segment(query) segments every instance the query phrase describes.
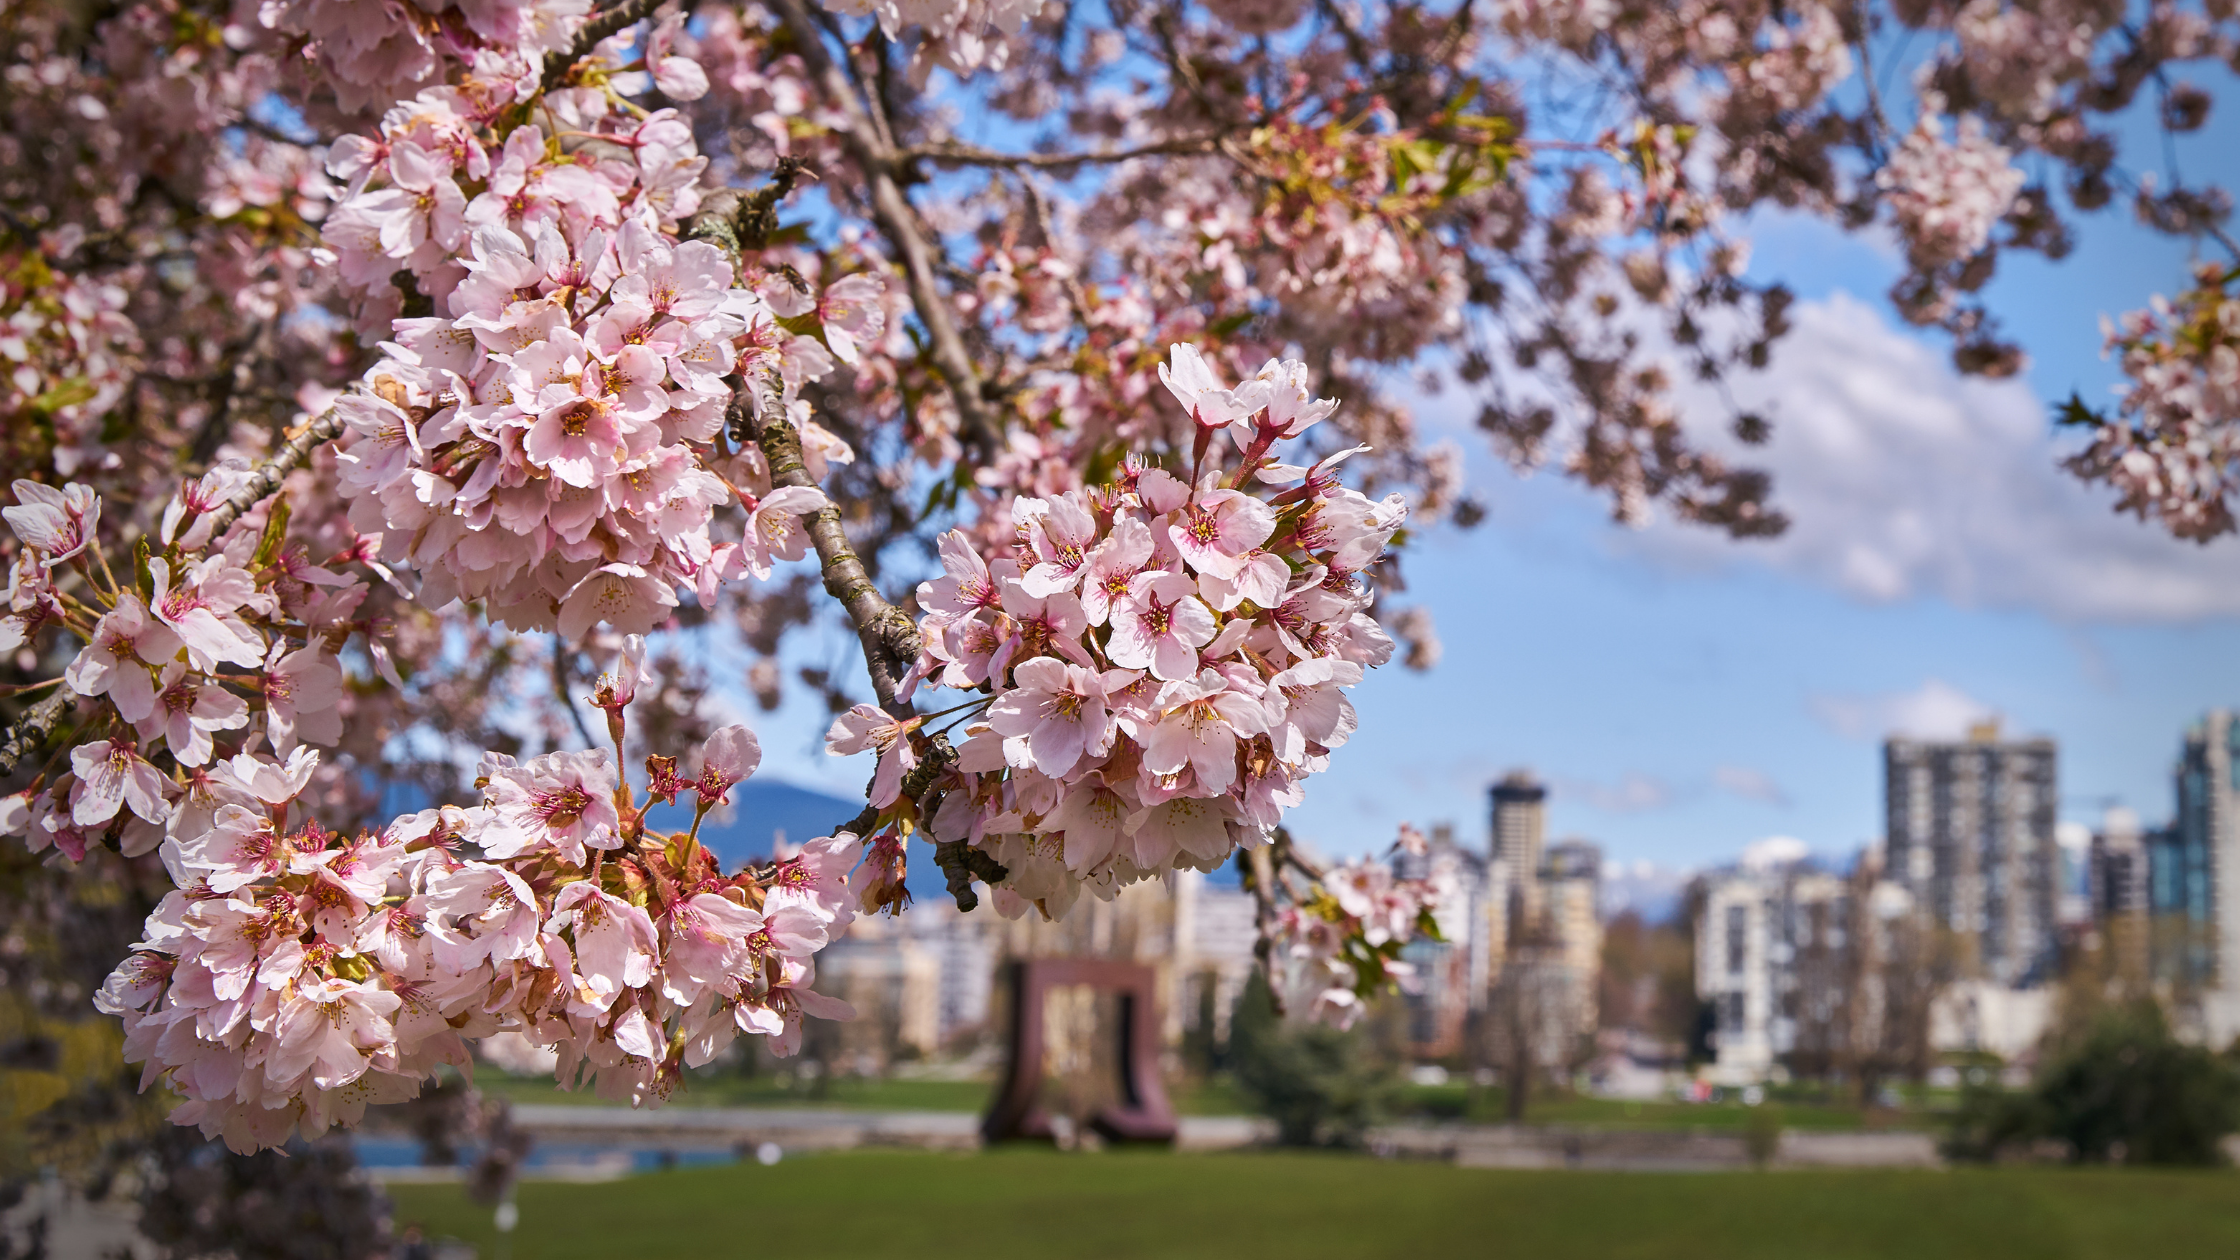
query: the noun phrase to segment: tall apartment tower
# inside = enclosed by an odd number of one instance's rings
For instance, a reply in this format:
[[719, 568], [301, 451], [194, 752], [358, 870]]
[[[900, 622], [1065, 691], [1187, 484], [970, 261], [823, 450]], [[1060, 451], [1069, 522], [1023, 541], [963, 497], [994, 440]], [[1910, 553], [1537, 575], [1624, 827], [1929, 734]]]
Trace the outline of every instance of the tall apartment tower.
[[1896, 738], [1885, 742], [1887, 874], [1913, 894], [1932, 922], [1956, 936], [1965, 972], [2009, 987], [2038, 981], [2053, 957], [2061, 859], [2055, 836], [2057, 809], [2057, 745], [2050, 739], [2001, 741], [1995, 723], [1977, 726], [1965, 742], [1930, 742]]
[[2093, 921], [2114, 964], [2115, 973], [2128, 982], [2143, 984], [2148, 977], [2150, 909], [2149, 854], [2147, 835], [2134, 811], [2117, 805], [2105, 811], [2101, 828], [2092, 835], [2087, 868], [2087, 898]]
[[2152, 852], [2153, 908], [2165, 957], [2156, 964], [2163, 977], [2191, 990], [2240, 991], [2240, 916], [2240, 722], [2230, 710], [2212, 710], [2187, 730], [2176, 776], [2176, 816]]
[[1492, 818], [1492, 858], [1504, 865], [1510, 885], [1508, 913], [1510, 931], [1530, 930], [1539, 920], [1543, 903], [1540, 875], [1545, 841], [1545, 814], [1546, 788], [1527, 771], [1519, 770], [1510, 772], [1490, 789]]

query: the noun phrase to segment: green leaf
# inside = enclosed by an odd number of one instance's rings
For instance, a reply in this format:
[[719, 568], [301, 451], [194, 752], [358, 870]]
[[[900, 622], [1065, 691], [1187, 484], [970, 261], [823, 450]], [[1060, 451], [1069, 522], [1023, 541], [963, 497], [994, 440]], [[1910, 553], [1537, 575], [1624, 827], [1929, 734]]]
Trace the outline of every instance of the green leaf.
[[42, 415], [50, 416], [64, 408], [92, 400], [99, 392], [89, 379], [80, 377], [66, 381], [29, 400], [31, 408]]
[[2078, 393], [2072, 392], [2071, 396], [2061, 404], [2057, 412], [2056, 422], [2063, 426], [2086, 427], [2104, 427], [2109, 422], [2104, 415], [2085, 404]]
[[285, 495], [276, 497], [257, 550], [254, 554], [252, 569], [257, 570], [269, 567], [275, 562], [284, 543], [291, 510]]

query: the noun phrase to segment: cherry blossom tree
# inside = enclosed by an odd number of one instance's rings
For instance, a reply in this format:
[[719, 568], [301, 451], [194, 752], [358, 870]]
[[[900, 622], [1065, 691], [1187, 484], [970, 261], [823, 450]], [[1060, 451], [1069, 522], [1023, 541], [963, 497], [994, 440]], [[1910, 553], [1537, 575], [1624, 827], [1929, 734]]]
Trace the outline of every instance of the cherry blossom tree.
[[[13, 487], [4, 684], [19, 709], [0, 748], [0, 828], [63, 870], [100, 851], [171, 886], [96, 1001], [125, 1027], [125, 1057], [187, 1100], [173, 1116], [246, 1151], [352, 1122], [501, 1031], [555, 1051], [563, 1083], [652, 1104], [741, 1035], [797, 1047], [803, 1020], [848, 1014], [815, 989], [814, 956], [858, 915], [899, 909], [913, 849], [940, 866], [960, 907], [1047, 916], [1180, 868], [1245, 867], [1274, 989], [1295, 1013], [1343, 1022], [1403, 974], [1396, 956], [1442, 894], [1369, 860], [1326, 870], [1288, 841], [1282, 819], [1357, 728], [1349, 691], [1393, 658], [1437, 660], [1429, 610], [1392, 603], [1410, 530], [1476, 520], [1459, 445], [1417, 423], [1412, 397], [1462, 390], [1496, 451], [1524, 469], [1553, 460], [1635, 522], [1658, 510], [1747, 539], [1783, 528], [1765, 476], [1703, 450], [1683, 427], [1679, 385], [1767, 364], [1791, 298], [1747, 269], [1751, 217], [1778, 209], [1895, 231], [1907, 258], [1897, 311], [1948, 332], [1962, 369], [2001, 376], [2021, 366], [1979, 297], [2002, 251], [2064, 252], [2073, 220], [2128, 190], [2152, 227], [2221, 240], [2222, 194], [2123, 173], [2114, 121], [2149, 89], [2170, 132], [2200, 126], [2209, 98], [2171, 76], [2234, 49], [2231, 14], [2160, 6], [1482, 2], [809, 0], [549, 0], [22, 2], [0, 11], [10, 51], [0, 145], [0, 461]], [[2224, 271], [2118, 336], [2136, 391], [2076, 465], [2192, 535], [2221, 530], [2232, 353]], [[698, 829], [761, 758], [723, 693], [777, 706], [788, 634], [842, 625], [861, 649], [862, 677], [800, 672], [833, 713], [829, 751], [868, 755], [865, 808], [796, 851], [726, 872]], [[1763, 442], [1768, 418], [1735, 414], [1736, 436]], [[691, 798], [688, 827], [651, 821]]]

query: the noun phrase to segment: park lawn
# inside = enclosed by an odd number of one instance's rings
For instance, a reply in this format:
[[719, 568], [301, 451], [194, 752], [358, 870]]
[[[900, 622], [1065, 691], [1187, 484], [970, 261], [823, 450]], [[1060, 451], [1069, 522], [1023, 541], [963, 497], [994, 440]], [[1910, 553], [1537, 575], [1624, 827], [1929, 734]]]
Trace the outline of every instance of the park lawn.
[[[982, 1113], [990, 1104], [995, 1085], [988, 1080], [833, 1077], [819, 1090], [796, 1083], [784, 1083], [769, 1074], [747, 1077], [731, 1073], [687, 1073], [685, 1087], [668, 1102], [672, 1107], [787, 1107], [836, 1108], [864, 1111], [937, 1111]], [[517, 1077], [485, 1070], [476, 1078], [479, 1088], [516, 1104], [613, 1105], [589, 1091], [560, 1091], [549, 1077]], [[1170, 1085], [1170, 1102], [1183, 1115], [1248, 1115], [1252, 1109], [1228, 1081]]]
[[[1513, 1256], [1544, 1260], [1868, 1260], [2086, 1260], [2240, 1255], [2240, 1175], [2226, 1172], [2042, 1169], [1655, 1174], [1491, 1171], [1333, 1155], [1265, 1153], [1198, 1155], [1135, 1152], [1077, 1155], [1027, 1149], [973, 1155], [859, 1152], [664, 1172], [601, 1185], [522, 1184], [514, 1260], [679, 1256], [704, 1260], [772, 1256], [1010, 1259], [1042, 1256], [1191, 1258]], [[397, 1220], [474, 1243], [485, 1258], [495, 1254], [490, 1210], [470, 1204], [457, 1186], [396, 1186]]]
[[[1595, 1129], [1695, 1129], [1734, 1130], [1742, 1128], [1754, 1110], [1734, 1100], [1717, 1103], [1687, 1103], [1665, 1100], [1622, 1100], [1581, 1094], [1541, 1092], [1530, 1101], [1525, 1119], [1527, 1124]], [[1869, 1114], [1856, 1107], [1813, 1102], [1772, 1102], [1782, 1127], [1812, 1130], [1854, 1130], [1866, 1127], [1934, 1127], [1940, 1120], [1933, 1112], [1884, 1110]], [[1418, 1117], [1467, 1120], [1478, 1123], [1500, 1123], [1506, 1120], [1503, 1090], [1491, 1087], [1473, 1094], [1467, 1085], [1451, 1084], [1436, 1086], [1409, 1086], [1401, 1092], [1400, 1112]]]
[[[824, 1082], [821, 1091], [781, 1082], [772, 1074], [688, 1073], [685, 1088], [671, 1100], [671, 1107], [825, 1107], [869, 1111], [920, 1111], [983, 1112], [990, 1102], [994, 1084], [981, 1080], [834, 1077]], [[1740, 1129], [1752, 1112], [1740, 1103], [1692, 1104], [1664, 1101], [1629, 1101], [1570, 1094], [1536, 1096], [1527, 1113], [1527, 1123], [1597, 1129]], [[1462, 1119], [1496, 1124], [1504, 1119], [1502, 1092], [1496, 1088], [1473, 1093], [1463, 1084], [1405, 1087], [1400, 1090], [1396, 1119]], [[1170, 1101], [1182, 1115], [1251, 1115], [1251, 1103], [1225, 1077], [1206, 1081], [1170, 1083]], [[477, 1079], [481, 1088], [516, 1103], [600, 1104], [594, 1093], [561, 1091], [547, 1078], [507, 1077], [487, 1070]], [[1868, 1116], [1857, 1108], [1793, 1102], [1777, 1105], [1783, 1127], [1814, 1130], [1856, 1129], [1868, 1125]], [[1939, 1117], [1927, 1111], [1876, 1112], [1876, 1121], [1887, 1127], [1934, 1126]]]

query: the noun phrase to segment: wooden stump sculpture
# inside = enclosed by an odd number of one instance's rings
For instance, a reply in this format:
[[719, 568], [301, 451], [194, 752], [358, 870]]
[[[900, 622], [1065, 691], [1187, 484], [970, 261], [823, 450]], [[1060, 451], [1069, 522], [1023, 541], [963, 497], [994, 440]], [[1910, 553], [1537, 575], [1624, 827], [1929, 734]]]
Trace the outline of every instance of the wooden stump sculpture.
[[1121, 961], [1088, 959], [1039, 959], [1011, 963], [1008, 970], [1012, 999], [1007, 1076], [982, 1125], [983, 1135], [989, 1143], [1011, 1140], [1055, 1141], [1059, 1137], [1043, 1093], [1047, 1062], [1045, 1013], [1055, 991], [1072, 985], [1114, 994], [1119, 1004], [1114, 1058], [1118, 1079], [1118, 1101], [1100, 1109], [1086, 1121], [1089, 1128], [1108, 1141], [1174, 1143], [1178, 1127], [1158, 1072], [1159, 1049], [1154, 974], [1149, 966]]

